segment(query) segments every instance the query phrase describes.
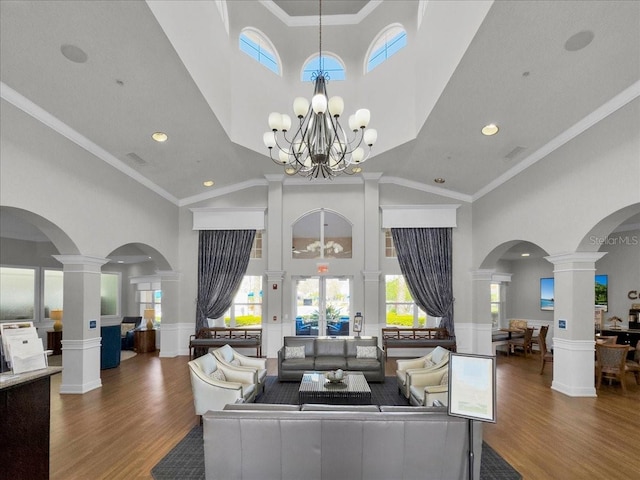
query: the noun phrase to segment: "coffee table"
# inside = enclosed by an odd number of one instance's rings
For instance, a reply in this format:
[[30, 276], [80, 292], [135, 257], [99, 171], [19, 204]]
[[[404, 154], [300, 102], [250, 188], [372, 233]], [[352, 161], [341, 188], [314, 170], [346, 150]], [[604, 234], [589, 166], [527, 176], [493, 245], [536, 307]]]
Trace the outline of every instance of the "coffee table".
[[330, 383], [326, 377], [326, 372], [310, 371], [304, 373], [299, 389], [299, 404], [310, 403], [322, 403], [344, 405], [350, 404], [367, 405], [371, 404], [371, 391], [369, 386], [363, 373], [351, 371], [345, 373], [345, 377], [341, 383]]

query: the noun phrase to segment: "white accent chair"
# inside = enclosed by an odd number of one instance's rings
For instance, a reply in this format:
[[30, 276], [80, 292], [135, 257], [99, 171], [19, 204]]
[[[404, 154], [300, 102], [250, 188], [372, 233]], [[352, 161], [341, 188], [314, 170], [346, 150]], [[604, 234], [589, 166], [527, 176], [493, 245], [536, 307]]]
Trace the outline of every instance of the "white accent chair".
[[255, 373], [255, 378], [254, 382], [256, 386], [256, 394], [265, 392], [265, 382], [267, 374], [266, 358], [251, 357], [243, 355], [233, 349], [230, 345], [227, 344], [211, 352], [220, 363], [227, 366], [250, 370]]
[[[233, 367], [229, 367], [217, 361], [213, 354], [209, 353], [188, 362], [190, 373], [196, 415], [202, 415], [210, 410], [222, 410], [226, 404], [253, 402], [257, 389], [254, 382], [255, 375], [254, 371]], [[224, 373], [225, 380], [214, 379], [212, 375], [217, 369]]]
[[[410, 388], [408, 372], [413, 370], [426, 371], [436, 370], [448, 365], [449, 359], [450, 351], [445, 348], [438, 346], [425, 356], [413, 359], [401, 359], [397, 360], [397, 368], [396, 373], [398, 388], [401, 393], [408, 399], [410, 398]], [[428, 364], [432, 364], [429, 366], [424, 366]]]
[[435, 370], [426, 371], [414, 370], [409, 371], [408, 375], [409, 377], [410, 403], [415, 406], [433, 406], [433, 402], [437, 400], [448, 406], [448, 373], [449, 365], [443, 367]]

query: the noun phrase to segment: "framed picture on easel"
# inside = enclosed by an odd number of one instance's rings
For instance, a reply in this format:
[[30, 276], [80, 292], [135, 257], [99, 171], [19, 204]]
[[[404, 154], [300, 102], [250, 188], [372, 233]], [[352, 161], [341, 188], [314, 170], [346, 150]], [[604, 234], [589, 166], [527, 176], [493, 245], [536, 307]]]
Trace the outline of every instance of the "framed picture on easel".
[[449, 363], [449, 377], [448, 410], [449, 415], [462, 417], [472, 420], [495, 423], [496, 419], [496, 358], [491, 356], [451, 353]]

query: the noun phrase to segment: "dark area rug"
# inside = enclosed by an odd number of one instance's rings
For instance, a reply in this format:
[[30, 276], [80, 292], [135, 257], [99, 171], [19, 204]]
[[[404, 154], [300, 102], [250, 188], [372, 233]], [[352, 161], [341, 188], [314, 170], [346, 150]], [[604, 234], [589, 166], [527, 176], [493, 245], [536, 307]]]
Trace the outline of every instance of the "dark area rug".
[[[204, 452], [202, 436], [202, 426], [197, 425], [152, 469], [151, 474], [155, 480], [205, 480], [204, 461]], [[487, 444], [483, 441], [483, 449], [481, 459], [481, 467], [480, 480], [521, 480], [521, 475]], [[257, 398], [257, 403], [269, 403], [296, 404], [299, 386], [297, 382], [279, 383], [276, 376], [266, 378], [266, 392]], [[369, 383], [372, 391], [372, 403], [379, 405], [408, 405], [407, 401], [398, 391], [395, 377], [387, 377], [385, 383]]]

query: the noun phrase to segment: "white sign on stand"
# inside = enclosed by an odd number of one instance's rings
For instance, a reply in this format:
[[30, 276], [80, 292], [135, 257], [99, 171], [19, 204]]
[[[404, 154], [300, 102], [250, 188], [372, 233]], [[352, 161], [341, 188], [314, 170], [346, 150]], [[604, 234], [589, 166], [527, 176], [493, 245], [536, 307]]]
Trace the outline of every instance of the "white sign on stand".
[[37, 335], [37, 331], [31, 322], [24, 322], [13, 324], [3, 324], [0, 329], [2, 337], [2, 343], [5, 360], [12, 369], [14, 374], [23, 373], [48, 367], [42, 341]]

